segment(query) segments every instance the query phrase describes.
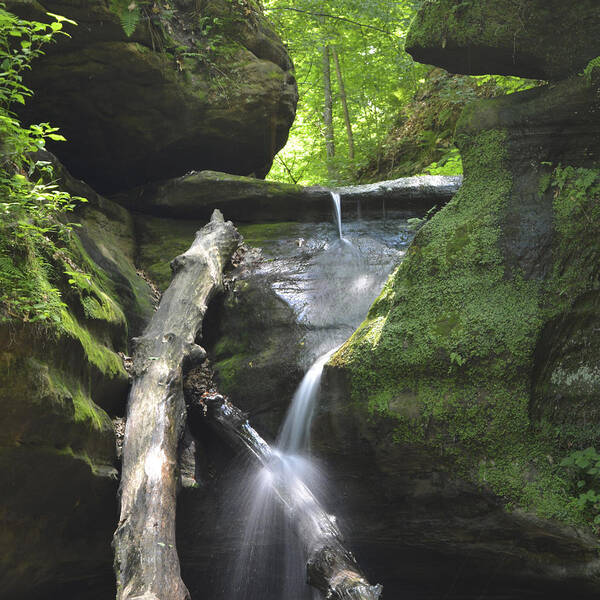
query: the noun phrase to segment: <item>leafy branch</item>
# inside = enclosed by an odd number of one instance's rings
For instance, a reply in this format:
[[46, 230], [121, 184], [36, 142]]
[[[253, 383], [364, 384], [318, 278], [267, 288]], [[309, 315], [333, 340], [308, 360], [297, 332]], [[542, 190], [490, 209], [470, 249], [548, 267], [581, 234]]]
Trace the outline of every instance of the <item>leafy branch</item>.
[[42, 47], [53, 40], [56, 35], [62, 33], [63, 23], [75, 23], [63, 17], [48, 13], [52, 20], [49, 24], [23, 20], [5, 10], [4, 5], [0, 4], [0, 156], [0, 321], [16, 319], [29, 322], [56, 321], [64, 304], [56, 287], [52, 286], [47, 276], [52, 270], [53, 258], [59, 250], [57, 243], [70, 235], [71, 227], [60, 218], [64, 213], [73, 210], [78, 199], [60, 190], [53, 180], [54, 175], [50, 163], [35, 159], [35, 153], [45, 148], [46, 140], [63, 141], [64, 137], [47, 122], [23, 127], [12, 110], [14, 104], [22, 104], [33, 93], [23, 82], [23, 72], [29, 69], [33, 59], [43, 53]]
[[392, 38], [400, 39], [400, 37], [394, 33], [375, 26], [363, 23], [344, 17], [327, 13], [310, 11], [293, 7], [265, 7], [265, 12], [272, 11], [289, 11], [306, 14], [320, 19], [325, 18], [331, 19], [348, 23], [357, 27], [369, 29], [383, 33]]

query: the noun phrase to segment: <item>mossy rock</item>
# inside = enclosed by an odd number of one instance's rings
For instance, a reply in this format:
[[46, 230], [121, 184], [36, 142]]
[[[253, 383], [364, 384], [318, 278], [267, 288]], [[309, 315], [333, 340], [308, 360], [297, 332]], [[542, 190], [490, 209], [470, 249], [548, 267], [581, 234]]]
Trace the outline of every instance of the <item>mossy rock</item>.
[[117, 481], [115, 435], [111, 417], [124, 415], [129, 379], [119, 352], [127, 353], [129, 331], [140, 331], [152, 310], [152, 293], [146, 282], [137, 275], [133, 263], [135, 241], [131, 216], [121, 207], [101, 197], [57, 164], [57, 175], [63, 188], [89, 200], [68, 217], [81, 224], [50, 253], [35, 245], [24, 255], [12, 253], [3, 245], [2, 266], [19, 264], [15, 272], [31, 279], [42, 292], [42, 314], [24, 314], [21, 321], [3, 311], [0, 327], [0, 480], [4, 491], [0, 504], [0, 514], [4, 524], [0, 538], [0, 576], [7, 598], [76, 597], [105, 598], [115, 594], [111, 565], [110, 541], [116, 522], [116, 493]]
[[135, 219], [138, 242], [138, 258], [140, 266], [156, 284], [161, 291], [165, 291], [171, 280], [172, 274], [170, 264], [173, 259], [187, 250], [193, 242], [196, 232], [207, 222], [200, 220], [168, 219], [146, 216], [137, 214]]
[[[171, 218], [187, 218], [208, 220], [215, 208], [220, 209], [226, 217], [240, 223], [256, 223], [297, 221], [302, 222], [318, 222], [329, 218], [332, 210], [331, 190], [318, 186], [303, 187], [298, 185], [262, 180], [211, 171], [192, 172], [182, 177], [146, 185], [114, 196], [114, 200], [135, 212]], [[366, 216], [379, 215], [384, 204], [391, 211], [398, 210], [402, 211], [411, 210], [426, 212], [430, 208], [444, 204], [455, 194], [461, 183], [461, 177], [423, 176], [384, 181], [374, 184], [350, 186], [333, 189], [340, 194], [345, 208], [360, 203], [362, 213]]]
[[0, 438], [0, 484], [3, 490], [0, 509], [3, 525], [0, 537], [0, 577], [5, 595], [10, 598], [73, 596], [90, 591], [90, 597], [100, 598], [112, 589], [110, 539], [116, 520], [116, 495], [117, 481], [115, 435], [108, 411], [123, 413], [128, 381], [119, 357], [78, 323], [72, 331], [41, 331], [39, 327], [0, 328], [0, 419], [3, 423]]
[[[547, 537], [558, 523], [592, 528], [594, 515], [577, 503], [578, 490], [560, 460], [580, 443], [599, 445], [596, 407], [600, 398], [595, 374], [597, 369], [595, 328], [600, 326], [594, 300], [600, 288], [597, 267], [600, 249], [600, 159], [596, 91], [582, 78], [497, 99], [475, 102], [464, 110], [455, 135], [465, 168], [465, 180], [458, 194], [419, 231], [403, 262], [389, 280], [361, 327], [331, 360], [327, 377], [329, 392], [317, 424], [315, 445], [345, 470], [337, 484], [359, 487], [352, 462], [370, 453], [383, 482], [387, 502], [406, 503], [401, 522], [418, 529], [420, 541], [431, 535], [430, 547], [444, 552], [455, 542], [472, 555], [490, 542], [490, 556], [507, 553], [514, 558], [513, 579], [541, 560], [527, 540]], [[557, 576], [552, 561], [585, 585], [597, 586], [597, 580], [578, 570], [585, 562], [593, 574], [595, 537], [584, 539], [566, 529], [556, 535], [540, 575], [549, 582]], [[465, 542], [440, 515], [452, 513], [459, 502], [478, 533]], [[535, 525], [537, 533], [506, 538], [507, 542], [489, 538], [491, 523], [506, 522], [500, 528], [512, 530], [524, 514], [523, 528]], [[423, 496], [436, 517], [429, 521], [416, 518]], [[578, 439], [573, 434], [588, 418], [591, 423]], [[506, 512], [482, 505], [491, 498]], [[376, 534], [387, 540], [390, 526]], [[406, 539], [403, 528], [398, 526], [398, 539]], [[581, 553], [577, 562], [572, 559], [571, 551]], [[592, 375], [581, 385], [580, 374]], [[520, 516], [506, 514], [518, 507]], [[376, 526], [365, 518], [365, 528]], [[357, 501], [357, 511], [366, 509]]]
[[589, 61], [600, 54], [600, 8], [595, 0], [582, 0], [573, 5], [558, 0], [445, 0], [427, 0], [421, 8], [411, 26], [406, 43], [406, 49], [417, 61], [442, 67], [453, 73], [476, 75], [492, 73], [547, 80], [559, 80], [582, 71]]
[[147, 282], [138, 275], [135, 264], [137, 257], [137, 242], [133, 217], [125, 208], [99, 194], [84, 182], [73, 177], [63, 164], [50, 152], [38, 152], [37, 158], [51, 163], [61, 188], [73, 196], [83, 198], [85, 202], [76, 204], [75, 212], [70, 215], [70, 220], [78, 224], [72, 243], [77, 246], [77, 252], [82, 268], [93, 273], [96, 280], [121, 309], [127, 321], [125, 329], [122, 323], [118, 323], [119, 334], [124, 337], [139, 335], [149, 320], [154, 310], [154, 295]]
[[[221, 0], [205, 1], [201, 10], [180, 0], [172, 3], [170, 16], [151, 13], [150, 19], [142, 18], [131, 38], [126, 38], [117, 16], [103, 0], [81, 4], [62, 0], [48, 0], [39, 4], [14, 0], [8, 9], [42, 21], [47, 20], [45, 10], [77, 20], [79, 27], [66, 26], [71, 36], [48, 48], [26, 80], [35, 93], [21, 113], [27, 122], [49, 121], [60, 127], [69, 144], [56, 144], [53, 150], [76, 176], [85, 180], [100, 192], [122, 190], [154, 180], [178, 176], [194, 169], [215, 169], [244, 175], [268, 173], [274, 155], [284, 144], [295, 115], [297, 90], [292, 64], [283, 45], [263, 15], [253, 7]], [[207, 37], [204, 25], [208, 22], [215, 38]]]
[[221, 210], [226, 218], [239, 222], [252, 222], [320, 219], [329, 216], [331, 209], [331, 194], [324, 188], [314, 188], [284, 183], [274, 182], [213, 171], [202, 171], [190, 173], [181, 177], [151, 184], [114, 196], [115, 201], [136, 212], [171, 218], [209, 220], [213, 210], [217, 208]]

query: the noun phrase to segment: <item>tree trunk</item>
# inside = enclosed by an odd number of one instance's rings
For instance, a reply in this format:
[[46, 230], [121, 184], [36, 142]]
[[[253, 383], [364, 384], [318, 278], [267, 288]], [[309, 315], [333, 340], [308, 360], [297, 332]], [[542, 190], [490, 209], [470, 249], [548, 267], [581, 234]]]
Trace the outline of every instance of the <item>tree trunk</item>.
[[378, 600], [382, 590], [380, 585], [370, 585], [352, 555], [344, 546], [342, 536], [334, 517], [326, 512], [312, 493], [300, 479], [290, 475], [289, 470], [279, 467], [282, 459], [258, 434], [250, 425], [245, 414], [218, 394], [203, 398], [199, 413], [207, 418], [212, 428], [231, 445], [248, 453], [269, 471], [271, 484], [304, 546], [307, 558], [307, 571], [308, 583], [321, 592], [324, 598], [336, 600]]
[[173, 279], [143, 335], [137, 339], [133, 356], [134, 380], [128, 401], [127, 420], [123, 450], [123, 465], [120, 489], [121, 510], [119, 523], [113, 539], [118, 600], [186, 600], [189, 594], [180, 576], [180, 567], [175, 544], [176, 474], [178, 444], [186, 420], [186, 412], [182, 386], [182, 370], [205, 355], [204, 350], [195, 344], [209, 300], [222, 285], [222, 270], [239, 244], [240, 237], [231, 222], [224, 222], [222, 214], [215, 209], [209, 224], [199, 231], [191, 247], [172, 261]]
[[335, 137], [333, 123], [333, 104], [330, 65], [330, 48], [328, 44], [323, 44], [322, 49], [322, 60], [324, 99], [323, 119], [324, 123], [324, 133], [326, 149], [328, 171], [330, 179], [335, 179], [335, 171], [332, 160], [335, 155]]
[[334, 46], [332, 46], [331, 51], [334, 63], [338, 83], [340, 99], [342, 104], [348, 141], [348, 156], [352, 161], [354, 158], [354, 143], [352, 127], [349, 112], [346, 93], [341, 70], [338, 54]]

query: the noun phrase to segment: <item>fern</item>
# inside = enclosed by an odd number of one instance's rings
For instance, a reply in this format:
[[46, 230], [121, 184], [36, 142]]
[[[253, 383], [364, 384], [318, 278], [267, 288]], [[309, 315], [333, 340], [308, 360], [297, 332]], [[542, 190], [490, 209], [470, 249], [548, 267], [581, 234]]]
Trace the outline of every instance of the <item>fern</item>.
[[134, 0], [111, 0], [110, 4], [110, 8], [119, 18], [122, 27], [125, 34], [129, 37], [133, 34], [137, 26], [141, 19], [142, 15], [140, 8]]
[[592, 71], [597, 68], [600, 68], [600, 55], [590, 61], [585, 68], [583, 74], [589, 83], [591, 83], [592, 75]]
[[11, 258], [7, 256], [0, 256], [0, 280], [3, 283], [14, 281], [19, 279], [23, 277], [22, 271], [16, 266]]

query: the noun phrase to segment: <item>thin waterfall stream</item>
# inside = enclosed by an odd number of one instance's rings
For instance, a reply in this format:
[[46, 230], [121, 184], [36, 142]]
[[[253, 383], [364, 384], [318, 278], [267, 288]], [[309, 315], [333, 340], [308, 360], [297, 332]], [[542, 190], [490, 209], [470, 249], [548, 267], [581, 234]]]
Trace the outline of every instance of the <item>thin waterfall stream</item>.
[[333, 201], [336, 219], [336, 223], [338, 228], [339, 238], [343, 240], [342, 228], [341, 205], [341, 197], [339, 193], [331, 191], [330, 193]]
[[[332, 191], [331, 195], [338, 238], [325, 243], [315, 255], [311, 263], [319, 276], [307, 283], [307, 300], [300, 312], [310, 322], [315, 334], [311, 340], [312, 348], [317, 357], [307, 370], [293, 397], [274, 444], [270, 446], [246, 421], [235, 434], [256, 460], [255, 464], [238, 475], [230, 487], [228, 513], [235, 509], [243, 522], [243, 534], [236, 546], [238, 551], [230, 570], [231, 576], [223, 586], [227, 600], [317, 600], [323, 597], [317, 590], [307, 584], [307, 560], [312, 560], [311, 555], [337, 547], [348, 562], [339, 572], [353, 573], [355, 581], [352, 593], [344, 597], [365, 600], [379, 598], [381, 587], [368, 585], [352, 555], [341, 546], [343, 538], [335, 517], [327, 512], [324, 507], [335, 505], [335, 495], [328, 489], [327, 478], [310, 453], [310, 430], [318, 400], [324, 366], [344, 341], [361, 322], [384, 280], [386, 273], [373, 274], [368, 258], [354, 241], [343, 236], [340, 195]], [[292, 306], [297, 298], [291, 296]]]

